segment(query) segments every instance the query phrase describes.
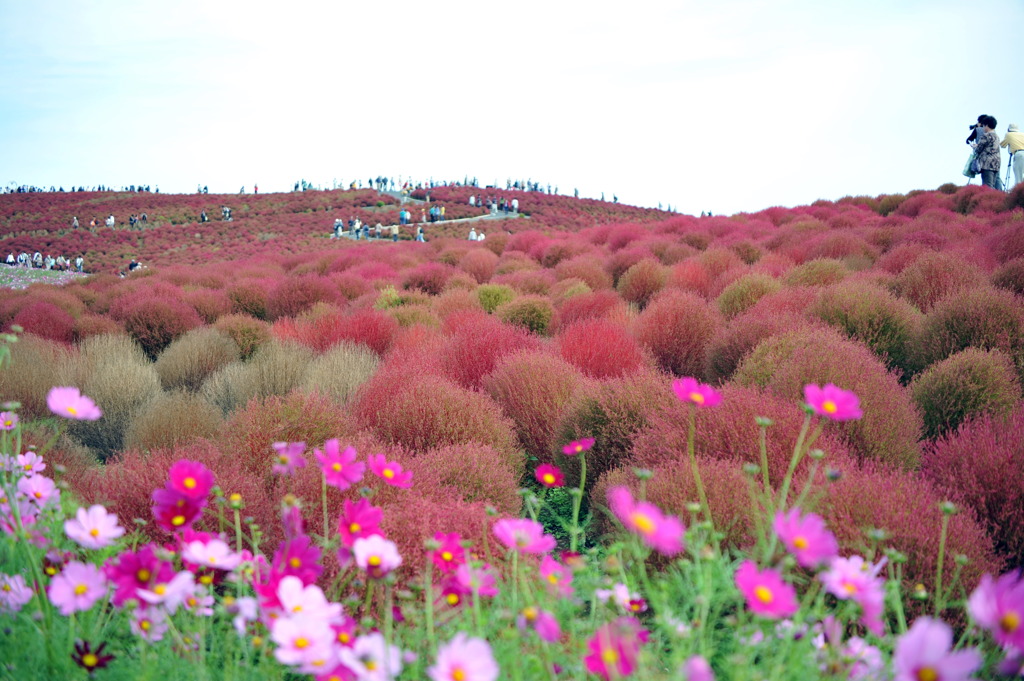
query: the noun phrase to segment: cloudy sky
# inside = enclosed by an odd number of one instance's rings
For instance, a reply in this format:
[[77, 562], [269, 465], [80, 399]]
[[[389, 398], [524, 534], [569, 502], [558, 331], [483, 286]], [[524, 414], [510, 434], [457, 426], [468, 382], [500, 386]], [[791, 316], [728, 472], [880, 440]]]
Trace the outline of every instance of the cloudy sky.
[[300, 177], [323, 186], [382, 174], [453, 180], [476, 176], [484, 183], [526, 177], [586, 196], [606, 195], [636, 205], [670, 204], [685, 213], [730, 213], [853, 195], [901, 192], [964, 181], [967, 127], [981, 112], [997, 116], [1001, 136], [1010, 122], [1024, 123], [1024, 90], [1020, 84], [1023, 0], [992, 0], [983, 5], [957, 0], [691, 0], [618, 2], [557, 0], [498, 3], [473, 1], [293, 2], [0, 0], [0, 185], [159, 184], [161, 191], [190, 192], [203, 183], [213, 192], [289, 190]]

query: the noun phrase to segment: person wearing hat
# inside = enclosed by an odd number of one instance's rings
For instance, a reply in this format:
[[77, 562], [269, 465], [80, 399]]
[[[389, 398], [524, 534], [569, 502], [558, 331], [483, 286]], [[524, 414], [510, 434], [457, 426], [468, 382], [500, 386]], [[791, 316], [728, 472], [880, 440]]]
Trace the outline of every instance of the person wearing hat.
[[997, 121], [994, 116], [986, 115], [979, 125], [983, 126], [978, 129], [977, 141], [973, 145], [982, 178], [982, 184], [998, 190], [1002, 190], [1002, 185], [999, 175], [1001, 167], [1001, 157], [998, 136], [993, 132], [997, 125]]
[[1017, 124], [1009, 124], [1007, 133], [999, 146], [1008, 148], [1010, 155], [1010, 165], [1013, 169], [1015, 181], [1014, 186], [1021, 184], [1024, 173], [1024, 133], [1019, 132]]

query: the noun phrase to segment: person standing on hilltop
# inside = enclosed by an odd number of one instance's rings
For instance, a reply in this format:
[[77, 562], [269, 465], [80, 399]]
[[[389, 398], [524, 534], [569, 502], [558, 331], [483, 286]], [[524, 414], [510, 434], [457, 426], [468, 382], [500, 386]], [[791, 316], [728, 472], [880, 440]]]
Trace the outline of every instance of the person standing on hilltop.
[[1001, 157], [999, 140], [994, 131], [997, 125], [997, 120], [992, 116], [986, 116], [980, 123], [984, 127], [979, 129], [974, 147], [982, 179], [982, 184], [999, 190], [1003, 189], [999, 175], [1001, 168]]
[[1006, 135], [999, 146], [1008, 148], [1010, 155], [1009, 165], [1012, 167], [1014, 175], [1014, 186], [1020, 185], [1024, 176], [1024, 133], [1019, 132], [1017, 124], [1010, 124]]

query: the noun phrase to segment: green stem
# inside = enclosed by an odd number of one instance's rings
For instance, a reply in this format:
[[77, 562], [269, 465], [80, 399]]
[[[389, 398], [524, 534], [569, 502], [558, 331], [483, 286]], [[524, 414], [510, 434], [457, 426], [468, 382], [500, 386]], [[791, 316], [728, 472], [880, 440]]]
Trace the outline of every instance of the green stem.
[[[759, 427], [759, 447], [761, 466], [763, 477], [764, 492], [769, 501], [771, 498], [771, 489], [767, 454], [766, 435], [767, 427], [763, 425]], [[771, 510], [769, 505], [769, 515]]]
[[[385, 601], [384, 606], [385, 610], [384, 617], [384, 629], [383, 633], [385, 646], [385, 659], [390, 658], [391, 643], [393, 632], [393, 591], [392, 587], [389, 583], [385, 582]], [[391, 678], [390, 671], [390, 659], [385, 667], [388, 680]]]
[[426, 562], [424, 581], [425, 608], [425, 612], [429, 649], [432, 651], [437, 649], [435, 632], [434, 627], [434, 603], [432, 577], [432, 561], [429, 556]]
[[714, 533], [714, 524], [697, 463], [695, 452], [695, 434], [696, 430], [695, 419], [695, 405], [691, 405], [689, 411], [689, 419], [687, 445], [687, 451], [691, 466], [693, 476], [698, 493], [700, 504], [705, 517], [711, 528], [712, 536]]
[[943, 574], [943, 566], [945, 554], [945, 548], [947, 537], [950, 514], [943, 513], [942, 523], [937, 561], [935, 585], [935, 605], [934, 616], [939, 619], [944, 609], [944, 597], [942, 584]]
[[570, 541], [570, 551], [576, 552], [578, 547], [578, 541], [582, 532], [579, 526], [579, 515], [585, 487], [587, 471], [586, 464], [586, 455], [583, 451], [580, 455], [580, 471], [579, 494], [574, 496], [573, 503], [573, 508], [572, 527]]
[[322, 493], [321, 497], [323, 517], [323, 524], [322, 533], [324, 544], [326, 545], [328, 541], [328, 520], [327, 497], [327, 486], [326, 475], [322, 473]]
[[241, 526], [240, 510], [237, 508], [233, 508], [234, 518], [235, 533], [236, 543], [236, 552], [241, 552], [243, 548]]
[[368, 579], [366, 587], [366, 593], [363, 608], [363, 615], [364, 617], [369, 615], [371, 606], [375, 580], [371, 579]]

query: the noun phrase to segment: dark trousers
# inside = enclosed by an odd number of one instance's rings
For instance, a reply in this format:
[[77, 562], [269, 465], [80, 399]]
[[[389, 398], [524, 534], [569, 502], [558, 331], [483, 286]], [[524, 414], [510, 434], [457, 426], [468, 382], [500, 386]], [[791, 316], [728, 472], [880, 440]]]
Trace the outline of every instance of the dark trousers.
[[982, 184], [999, 190], [1003, 189], [1002, 183], [999, 176], [999, 171], [987, 170], [982, 170], [981, 173]]

